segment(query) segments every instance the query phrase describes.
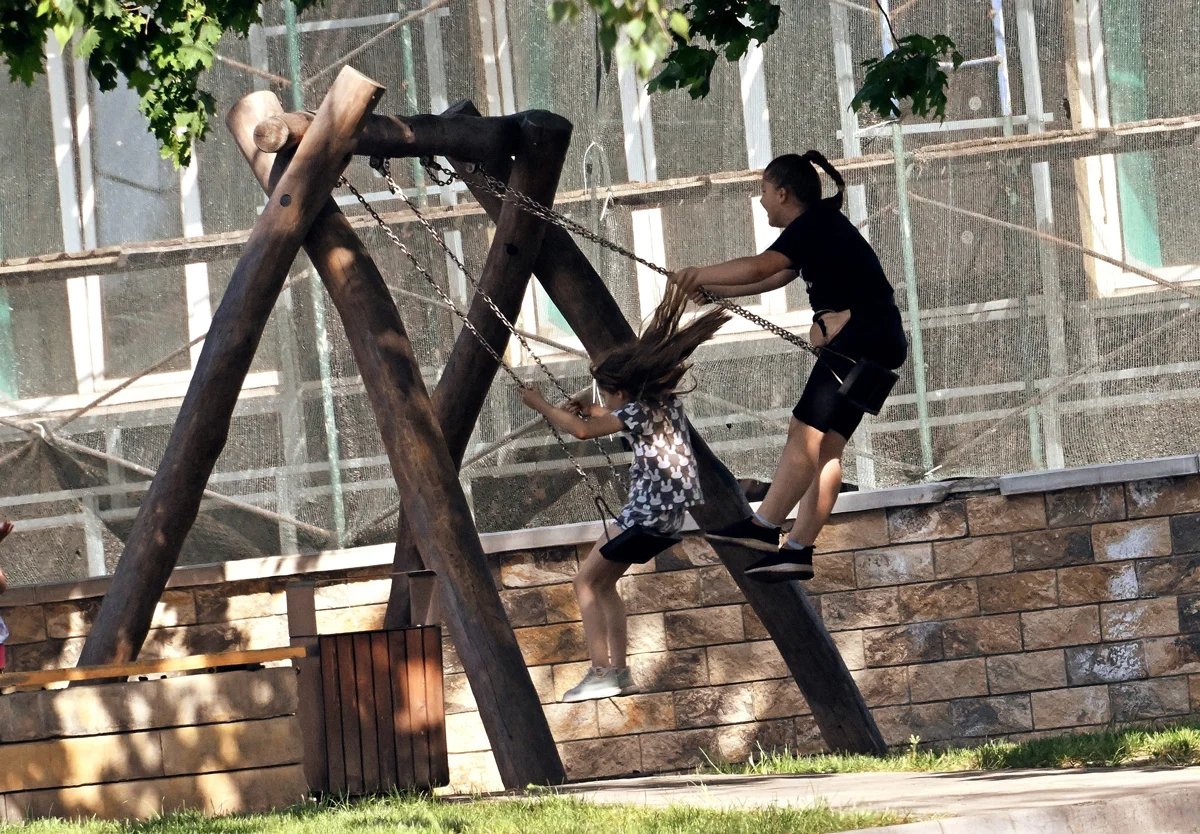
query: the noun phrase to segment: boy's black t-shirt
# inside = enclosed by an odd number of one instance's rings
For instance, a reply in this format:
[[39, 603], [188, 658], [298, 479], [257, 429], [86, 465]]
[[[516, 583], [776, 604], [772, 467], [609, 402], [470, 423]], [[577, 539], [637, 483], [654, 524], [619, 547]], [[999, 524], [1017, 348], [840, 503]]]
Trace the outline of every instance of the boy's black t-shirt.
[[893, 291], [875, 252], [853, 224], [841, 211], [822, 202], [808, 208], [784, 229], [777, 240], [768, 248], [786, 256], [805, 282], [812, 310], [854, 310], [866, 307], [895, 304]]

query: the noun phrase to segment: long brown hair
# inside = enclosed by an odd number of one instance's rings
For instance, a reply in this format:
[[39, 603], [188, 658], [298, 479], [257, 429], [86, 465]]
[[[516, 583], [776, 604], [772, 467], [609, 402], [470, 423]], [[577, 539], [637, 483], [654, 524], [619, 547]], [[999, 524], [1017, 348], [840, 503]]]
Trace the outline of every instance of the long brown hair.
[[826, 205], [835, 209], [840, 209], [843, 201], [844, 179], [834, 166], [817, 150], [808, 150], [803, 155], [787, 154], [777, 157], [770, 162], [764, 171], [764, 177], [777, 187], [785, 188], [793, 194], [799, 202], [807, 206], [822, 202], [822, 189], [818, 174], [813, 165], [819, 166], [833, 181], [838, 190], [836, 194], [823, 200]]
[[680, 323], [688, 298], [675, 284], [668, 284], [666, 294], [639, 338], [611, 349], [600, 356], [590, 370], [600, 388], [610, 392], [623, 391], [635, 401], [660, 401], [672, 393], [690, 366], [686, 361], [701, 344], [711, 338], [730, 317], [727, 311], [719, 307], [710, 310], [681, 328]]

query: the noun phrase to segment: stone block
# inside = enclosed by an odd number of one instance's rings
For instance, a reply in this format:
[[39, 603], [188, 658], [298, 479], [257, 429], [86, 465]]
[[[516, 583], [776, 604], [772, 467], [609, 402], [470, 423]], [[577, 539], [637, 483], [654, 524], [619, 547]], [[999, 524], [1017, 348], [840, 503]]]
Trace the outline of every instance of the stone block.
[[701, 604], [700, 575], [696, 570], [682, 570], [663, 573], [653, 573], [627, 577], [620, 582], [619, 589], [629, 614], [695, 608]]
[[668, 647], [672, 649], [741, 642], [744, 638], [742, 613], [739, 605], [725, 606], [684, 611], [670, 611], [665, 614], [665, 625]]
[[875, 708], [871, 711], [877, 726], [884, 739], [886, 745], [890, 747], [898, 747], [904, 745], [913, 732], [911, 726], [912, 707], [908, 705]]
[[1188, 677], [1189, 683], [1189, 695], [1192, 713], [1200, 712], [1200, 675], [1192, 675]]
[[[504, 786], [491, 750], [482, 752], [453, 754], [448, 757], [450, 785], [452, 791], [461, 795], [475, 795], [492, 792], [502, 791]], [[566, 745], [559, 745], [560, 755], [566, 756], [562, 752]], [[595, 744], [593, 740], [577, 744]]]
[[755, 721], [752, 691], [749, 684], [736, 684], [718, 687], [704, 687], [674, 692], [674, 711], [677, 727], [682, 728], [695, 728]]
[[627, 618], [627, 654], [631, 655], [666, 651], [668, 647], [665, 626], [664, 614], [660, 612], [649, 614], [635, 615]]
[[500, 598], [511, 625], [515, 628], [545, 624], [547, 619], [545, 601], [540, 588], [529, 588], [508, 589], [500, 591]]
[[725, 605], [741, 603], [745, 600], [745, 596], [727, 569], [722, 564], [714, 567], [699, 568], [696, 572], [699, 577], [699, 604], [705, 607], [710, 606]]
[[878, 667], [943, 660], [942, 624], [934, 621], [862, 631], [862, 650], [866, 664], [872, 667]]
[[488, 738], [480, 715], [476, 712], [469, 712], [445, 715], [445, 726], [449, 754], [486, 751], [490, 749], [490, 742]]
[[228, 585], [198, 586], [191, 591], [194, 603], [195, 614], [194, 621], [201, 623], [224, 623], [231, 619], [247, 619], [261, 617], [286, 615], [286, 595], [282, 587], [274, 587], [266, 581], [239, 583], [232, 587]]
[[936, 540], [959, 538], [967, 535], [967, 519], [964, 503], [957, 500], [928, 505], [893, 507], [886, 509], [889, 537], [892, 542], [926, 542]]
[[929, 543], [896, 546], [860, 551], [855, 555], [855, 573], [859, 588], [886, 586], [930, 580], [934, 578], [932, 547]]
[[794, 729], [794, 745], [793, 750], [800, 755], [813, 755], [830, 752], [824, 741], [820, 729], [812, 715], [795, 717], [792, 721]]
[[44, 608], [47, 635], [52, 638], [61, 638], [86, 636], [102, 603], [98, 597], [46, 604]]
[[347, 581], [329, 584], [320, 584], [314, 590], [314, 603], [318, 611], [329, 609], [359, 607], [357, 606], [386, 604], [390, 595], [391, 579], [367, 578], [359, 578], [352, 581], [352, 575], [347, 577]]
[[1034, 726], [1037, 730], [1106, 724], [1111, 720], [1108, 686], [1085, 686], [1030, 693]]
[[640, 741], [643, 767], [646, 772], [657, 773], [667, 771], [692, 770], [708, 764], [707, 757], [719, 756], [719, 734], [717, 728], [707, 727], [696, 729], [683, 729], [660, 733], [648, 733], [635, 737]]
[[515, 633], [526, 661], [527, 665], [541, 665], [582, 660], [587, 657], [586, 647], [583, 630], [581, 623], [568, 623], [515, 629]]
[[70, 638], [61, 640], [54, 639], [33, 643], [15, 644], [7, 645], [7, 662], [6, 671], [10, 672], [68, 668], [77, 665], [83, 646], [84, 638]]
[[1107, 642], [1178, 634], [1180, 630], [1180, 611], [1176, 600], [1167, 598], [1101, 604], [1100, 613], [1102, 639]]
[[865, 667], [863, 631], [839, 631], [831, 634], [834, 643], [848, 669], [852, 670]]
[[1142, 645], [1136, 641], [1085, 647], [1074, 647], [1065, 649], [1068, 680], [1071, 685], [1079, 685], [1123, 682], [1147, 677], [1147, 663]]
[[766, 640], [713, 646], [706, 648], [710, 684], [720, 685], [772, 678], [780, 678], [789, 675], [787, 667], [773, 641]]
[[1097, 561], [1112, 561], [1149, 558], [1171, 555], [1172, 549], [1171, 520], [1164, 518], [1147, 519], [1092, 525], [1093, 544]]
[[545, 548], [534, 552], [524, 552], [507, 555], [500, 567], [501, 586], [507, 588], [526, 587], [570, 582], [579, 568], [574, 548]]
[[1185, 633], [1193, 633], [1200, 632], [1200, 594], [1180, 595], [1177, 599], [1177, 608], [1179, 631]]
[[1170, 637], [1152, 638], [1142, 641], [1150, 677], [1160, 677], [1179, 674], [1200, 673], [1200, 634], [1187, 634]]
[[1186, 677], [1180, 676], [1115, 684], [1110, 687], [1113, 719], [1118, 722], [1143, 721], [1187, 714], [1190, 710], [1189, 685]]
[[758, 640], [770, 638], [769, 632], [758, 617], [751, 605], [747, 603], [742, 606], [742, 610], [743, 628], [746, 640]]
[[990, 692], [994, 695], [1062, 687], [1066, 686], [1066, 672], [1063, 651], [1052, 651], [1030, 652], [989, 657], [986, 662]]
[[600, 736], [618, 736], [675, 729], [674, 693], [660, 692], [634, 695], [620, 698], [607, 699], [597, 702]]
[[701, 535], [684, 535], [681, 543], [656, 556], [653, 563], [658, 571], [672, 571], [704, 566], [722, 565], [720, 558], [708, 542]]
[[1153, 597], [1200, 593], [1200, 555], [1194, 554], [1164, 559], [1156, 559], [1135, 562], [1137, 582], [1142, 596]]
[[1110, 601], [1134, 599], [1139, 596], [1139, 585], [1135, 566], [1130, 563], [1115, 563], [1063, 568], [1058, 571], [1059, 603], [1064, 606]]
[[811, 714], [811, 710], [795, 681], [789, 677], [781, 679], [754, 681], [750, 683], [755, 720], [759, 721]]
[[828, 629], [834, 631], [882, 626], [896, 623], [900, 621], [897, 589], [893, 587], [850, 592], [831, 593], [822, 596], [822, 617]]
[[1124, 486], [1119, 483], [1075, 488], [1046, 493], [1045, 497], [1048, 526], [1059, 527], [1121, 520], [1126, 517]]
[[883, 509], [862, 512], [838, 514], [833, 515], [817, 537], [816, 548], [817, 552], [828, 552], [858, 550], [886, 545], [889, 543], [887, 519]]
[[[643, 692], [658, 692], [679, 690], [708, 684], [708, 673], [705, 649], [685, 649], [637, 656], [631, 664], [637, 681]], [[579, 674], [563, 691], [576, 683], [585, 669], [581, 668]], [[556, 689], [558, 686], [558, 673], [556, 669]]]
[[1011, 537], [1015, 570], [1033, 570], [1091, 563], [1093, 559], [1092, 537], [1090, 527], [1073, 527], [1016, 534]]
[[0, 615], [4, 620], [11, 634], [5, 644], [11, 647], [21, 644], [45, 641], [48, 637], [45, 611], [42, 605], [31, 605], [20, 607], [0, 608]]
[[[386, 603], [377, 604], [352, 607], [317, 610], [316, 617], [318, 634], [348, 633], [382, 629], [386, 612]], [[261, 622], [280, 621], [286, 629], [286, 618], [260, 618]]]
[[1021, 614], [1023, 645], [1026, 650], [1030, 650], [1097, 643], [1101, 638], [1098, 605], [1070, 608], [1058, 608]]
[[956, 700], [950, 702], [950, 717], [957, 735], [968, 737], [987, 737], [1033, 730], [1033, 721], [1029, 694], [1020, 694]]
[[[457, 673], [443, 676], [443, 696], [444, 710], [448, 714], [478, 710], [478, 706], [465, 673]], [[532, 667], [539, 669], [548, 669], [553, 667]], [[543, 699], [541, 703], [547, 703]]]
[[[909, 734], [918, 736], [925, 742], [940, 741], [953, 737], [956, 733], [950, 706], [952, 702], [944, 701], [933, 703], [913, 703], [908, 717], [909, 725]], [[901, 741], [907, 742], [908, 734]]]
[[911, 698], [913, 703], [937, 701], [988, 694], [986, 666], [983, 658], [966, 659], [919, 664], [908, 667]]
[[644, 772], [641, 760], [640, 736], [621, 737], [565, 742], [559, 745], [560, 753], [568, 779], [575, 780], [622, 776]]
[[977, 536], [1040, 529], [1047, 527], [1046, 507], [1042, 494], [1010, 496], [992, 495], [976, 496], [966, 499], [965, 504], [970, 535]]
[[0, 794], [6, 793], [101, 783], [109, 781], [153, 778], [164, 775], [159, 733], [154, 731], [112, 735], [36, 741], [4, 745], [5, 766], [0, 772]]
[[1012, 539], [1008, 534], [950, 541], [934, 542], [933, 555], [936, 578], [976, 577], [981, 575], [1007, 573], [1013, 570], [1014, 562]]
[[540, 587], [547, 624], [580, 621], [580, 613], [577, 598], [572, 585], [568, 583], [557, 585], [549, 585]]
[[1169, 522], [1173, 552], [1177, 554], [1200, 553], [1200, 512], [1169, 517]]
[[161, 730], [160, 737], [163, 771], [169, 776], [218, 772], [239, 769], [268, 767], [302, 762], [303, 753], [299, 725], [294, 715], [264, 720], [214, 724]]
[[908, 675], [905, 667], [897, 666], [893, 667], [856, 670], [851, 673], [868, 707], [875, 707], [907, 703], [909, 699]]
[[553, 703], [544, 705], [544, 712], [553, 737], [558, 742], [598, 737], [600, 735], [597, 714], [597, 700], [572, 703]]
[[1153, 479], [1133, 482], [1125, 484], [1127, 509], [1129, 518], [1176, 515], [1195, 512], [1200, 512], [1200, 477], [1194, 476]]
[[806, 583], [806, 590], [811, 594], [819, 594], [835, 591], [854, 590], [857, 586], [855, 574], [855, 554], [851, 552], [841, 552], [837, 553], [815, 553], [814, 558], [814, 578]]
[[[529, 673], [540, 703], [552, 703], [557, 701], [554, 688], [554, 666], [550, 665], [529, 666]], [[473, 693], [470, 700], [474, 703]]]
[[1013, 613], [952, 620], [942, 623], [942, 639], [944, 655], [946, 659], [1017, 652], [1021, 649], [1020, 623], [1018, 614]]
[[760, 755], [763, 750], [772, 751], [795, 750], [796, 731], [794, 722], [790, 719], [773, 721], [749, 723], [719, 727], [717, 731], [717, 748], [714, 760], [721, 762], [743, 764]]
[[981, 614], [1003, 613], [1048, 608], [1058, 604], [1056, 578], [1054, 570], [1045, 570], [981, 577], [977, 581]]
[[929, 621], [972, 616], [979, 613], [979, 598], [975, 579], [957, 579], [903, 586], [898, 589], [899, 605], [899, 614], [902, 621]]

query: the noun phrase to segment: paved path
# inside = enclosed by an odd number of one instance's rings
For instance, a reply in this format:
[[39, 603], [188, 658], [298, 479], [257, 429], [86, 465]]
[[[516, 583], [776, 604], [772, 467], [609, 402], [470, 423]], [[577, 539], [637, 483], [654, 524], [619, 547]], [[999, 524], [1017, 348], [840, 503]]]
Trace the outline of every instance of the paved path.
[[602, 781], [566, 786], [562, 792], [597, 802], [654, 805], [682, 804], [725, 809], [773, 805], [808, 805], [821, 802], [830, 806], [899, 810], [938, 819], [871, 830], [911, 834], [966, 834], [1062, 832], [1133, 834], [1200, 834], [1200, 767], [1174, 768], [1003, 771], [946, 773], [876, 773], [782, 776], [679, 775]]

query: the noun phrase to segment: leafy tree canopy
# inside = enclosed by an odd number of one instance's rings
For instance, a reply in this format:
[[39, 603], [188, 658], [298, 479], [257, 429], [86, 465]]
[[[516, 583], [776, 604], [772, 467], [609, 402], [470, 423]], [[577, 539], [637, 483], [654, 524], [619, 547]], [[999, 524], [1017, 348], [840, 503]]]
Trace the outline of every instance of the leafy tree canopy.
[[[10, 77], [29, 84], [45, 67], [43, 44], [51, 33], [64, 48], [77, 35], [75, 49], [102, 90], [114, 89], [122, 77], [140, 99], [140, 106], [166, 157], [183, 166], [190, 161], [192, 142], [205, 136], [214, 107], [212, 96], [199, 87], [201, 74], [213, 65], [217, 43], [227, 33], [244, 36], [259, 19], [259, 0], [0, 0], [0, 53], [7, 62]], [[550, 16], [557, 21], [575, 20], [587, 6], [597, 14], [599, 40], [607, 61], [612, 55], [635, 66], [653, 92], [685, 88], [694, 99], [706, 96], [718, 57], [736, 62], [754, 42], [764, 43], [779, 29], [780, 6], [771, 0], [688, 0], [673, 8], [664, 0], [551, 0]], [[940, 65], [947, 61], [956, 68], [962, 59], [949, 37], [911, 35], [897, 41], [897, 49], [884, 58], [866, 61], [865, 82], [852, 104], [886, 116], [899, 115], [898, 102], [909, 100], [916, 115], [944, 116], [947, 78]], [[294, 0], [299, 11], [322, 0]]]

